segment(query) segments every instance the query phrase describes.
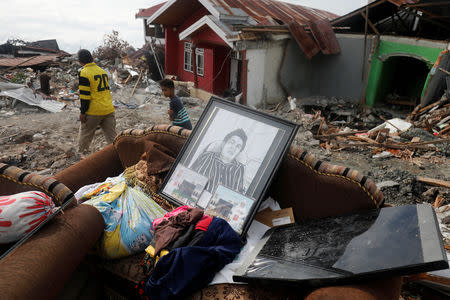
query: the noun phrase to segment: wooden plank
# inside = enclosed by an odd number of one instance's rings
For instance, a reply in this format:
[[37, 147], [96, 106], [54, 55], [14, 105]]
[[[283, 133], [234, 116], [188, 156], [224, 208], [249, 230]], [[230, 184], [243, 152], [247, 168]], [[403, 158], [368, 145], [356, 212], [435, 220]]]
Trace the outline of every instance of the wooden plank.
[[274, 33], [289, 33], [289, 29], [285, 27], [281, 27], [281, 26], [277, 28], [269, 27], [242, 27], [241, 30], [243, 32], [255, 32]]
[[411, 7], [422, 7], [439, 6], [446, 6], [450, 5], [450, 1], [438, 1], [436, 2], [421, 3], [415, 4], [406, 4], [406, 6]]
[[397, 100], [392, 99], [385, 101], [390, 104], [400, 105], [409, 106], [414, 106], [415, 108], [416, 104], [414, 101], [401, 100]]
[[362, 17], [367, 20], [369, 26], [371, 27], [375, 34], [380, 35], [380, 33], [377, 29], [375, 25], [371, 22], [369, 18], [366, 18], [366, 16], [364, 12], [361, 12]]
[[129, 100], [131, 99], [134, 94], [135, 91], [138, 84], [139, 84], [143, 71], [141, 70], [137, 80], [131, 93], [128, 99]]
[[431, 104], [420, 109], [418, 112], [420, 114], [432, 108], [441, 104], [443, 102], [440, 100], [437, 101]]
[[[366, 8], [365, 6], [353, 12], [335, 19], [331, 21], [332, 25], [333, 25], [340, 22], [344, 20], [346, 20], [356, 15], [360, 14], [360, 12], [366, 10]], [[377, 1], [371, 3], [373, 4], [369, 4], [369, 9], [385, 3], [388, 0], [385, 0], [381, 1]]]
[[418, 175], [417, 180], [420, 182], [435, 186], [450, 188], [450, 182], [448, 181], [440, 180], [432, 178], [419, 176]]
[[442, 68], [440, 68], [438, 69], [448, 75], [450, 75], [450, 72], [449, 72], [446, 70]]

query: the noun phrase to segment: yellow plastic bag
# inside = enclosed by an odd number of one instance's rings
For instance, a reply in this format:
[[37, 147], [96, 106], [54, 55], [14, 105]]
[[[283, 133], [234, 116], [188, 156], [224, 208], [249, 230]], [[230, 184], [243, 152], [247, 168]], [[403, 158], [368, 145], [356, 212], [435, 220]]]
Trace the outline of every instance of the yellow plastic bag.
[[147, 195], [140, 190], [132, 187], [127, 186], [125, 182], [120, 182], [101, 194], [93, 197], [84, 203], [96, 207], [101, 213], [105, 222], [105, 231], [99, 242], [98, 247], [99, 254], [103, 257], [109, 259], [114, 259], [123, 257], [143, 251], [150, 242], [153, 235], [153, 230], [152, 225], [153, 219], [161, 217], [167, 212]]

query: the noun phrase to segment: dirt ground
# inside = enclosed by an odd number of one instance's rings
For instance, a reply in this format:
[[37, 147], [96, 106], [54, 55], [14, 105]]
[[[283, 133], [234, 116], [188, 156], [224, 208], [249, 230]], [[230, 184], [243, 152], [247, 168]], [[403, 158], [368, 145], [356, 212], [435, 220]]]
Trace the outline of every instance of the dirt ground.
[[[432, 203], [438, 194], [445, 198], [444, 204], [448, 204], [450, 196], [447, 189], [429, 186], [417, 181], [417, 175], [444, 180], [450, 180], [450, 166], [448, 156], [448, 145], [441, 146], [441, 151], [416, 154], [414, 158], [406, 160], [392, 156], [385, 158], [373, 158], [374, 153], [372, 148], [347, 148], [340, 150], [327, 150], [320, 146], [320, 142], [312, 137], [316, 130], [308, 118], [312, 115], [305, 113], [310, 106], [301, 106], [308, 101], [297, 100], [298, 107], [290, 112], [287, 103], [280, 105], [276, 111], [268, 109], [264, 111], [300, 124], [294, 144], [312, 153], [324, 161], [353, 168], [368, 176], [381, 186], [387, 203], [397, 205], [427, 202]], [[54, 174], [80, 160], [80, 156], [77, 152], [77, 137], [79, 125], [78, 101], [68, 102], [66, 107], [60, 113], [50, 113], [38, 108], [19, 103], [13, 106], [4, 99], [0, 99], [3, 103], [0, 107], [0, 161], [43, 174]], [[117, 131], [133, 128], [144, 129], [152, 125], [169, 123], [167, 116], [168, 100], [164, 98], [154, 89], [150, 91], [139, 87], [130, 99], [130, 86], [113, 92], [113, 99], [116, 106]], [[194, 125], [204, 109], [206, 102], [194, 98], [182, 97]], [[91, 152], [95, 152], [106, 145], [102, 132], [98, 129], [91, 146]], [[340, 100], [336, 104], [341, 110], [354, 111], [354, 105], [346, 104]], [[357, 123], [351, 122], [345, 125], [351, 128]], [[376, 120], [372, 125], [381, 124], [382, 120]], [[367, 124], [374, 120], [366, 117]], [[321, 106], [311, 106], [316, 111]], [[330, 108], [322, 106], [324, 111]], [[324, 99], [318, 99], [316, 104]]]

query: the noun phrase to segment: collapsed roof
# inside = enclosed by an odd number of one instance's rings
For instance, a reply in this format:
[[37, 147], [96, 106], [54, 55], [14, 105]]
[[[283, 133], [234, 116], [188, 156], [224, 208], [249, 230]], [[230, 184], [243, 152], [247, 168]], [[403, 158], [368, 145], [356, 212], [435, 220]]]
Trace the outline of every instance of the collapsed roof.
[[[160, 7], [153, 15], [148, 18], [148, 24], [160, 24], [168, 26], [179, 26], [196, 11], [204, 7], [210, 13], [179, 34], [182, 40], [192, 35], [205, 26], [209, 27], [214, 31], [231, 47], [233, 42], [239, 40], [258, 39], [265, 33], [291, 33], [308, 58], [310, 58], [321, 51], [325, 54], [339, 53], [340, 49], [329, 21], [336, 18], [335, 14], [321, 10], [273, 0], [186, 0], [182, 1], [170, 0]], [[311, 30], [312, 37], [308, 34], [306, 30]]]
[[367, 32], [376, 34], [412, 36], [431, 39], [446, 40], [450, 38], [450, 1], [444, 0], [378, 0], [345, 15], [337, 18], [331, 22], [334, 27], [337, 28], [337, 32], [362, 33], [366, 32], [366, 14], [367, 16]]
[[20, 42], [23, 44], [19, 45], [8, 42], [4, 44], [0, 45], [0, 57], [5, 56], [7, 57], [0, 58], [0, 67], [5, 67], [10, 68], [14, 67], [47, 66], [53, 63], [57, 58], [69, 55], [67, 52], [60, 50], [56, 40], [44, 40], [32, 42]]

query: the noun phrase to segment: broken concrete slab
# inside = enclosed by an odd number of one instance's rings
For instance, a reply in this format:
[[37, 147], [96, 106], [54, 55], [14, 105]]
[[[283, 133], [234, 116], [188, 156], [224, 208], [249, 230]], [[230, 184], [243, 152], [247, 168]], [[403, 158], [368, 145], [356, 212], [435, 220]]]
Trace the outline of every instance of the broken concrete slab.
[[386, 121], [380, 125], [370, 130], [369, 131], [369, 132], [373, 132], [384, 128], [388, 128], [389, 129], [389, 133], [402, 132], [403, 132], [409, 129], [412, 125], [412, 124], [406, 121], [399, 118], [395, 118]]

